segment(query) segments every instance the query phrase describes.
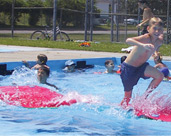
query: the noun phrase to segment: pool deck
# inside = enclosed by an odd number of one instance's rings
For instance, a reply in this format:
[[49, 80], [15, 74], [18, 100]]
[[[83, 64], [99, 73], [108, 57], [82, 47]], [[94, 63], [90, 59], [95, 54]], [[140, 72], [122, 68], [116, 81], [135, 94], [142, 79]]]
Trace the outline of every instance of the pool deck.
[[[74, 50], [58, 49], [33, 47], [18, 46], [6, 45], [0, 45], [0, 62], [19, 62], [23, 60], [31, 61], [35, 61], [37, 57], [38, 54], [46, 54], [48, 58], [48, 60], [57, 60], [70, 59], [74, 59], [91, 58], [97, 58], [114, 57], [120, 57], [124, 55], [129, 55], [125, 53], [121, 53], [103, 52], [83, 51]], [[163, 60], [171, 61], [171, 56], [163, 56]]]

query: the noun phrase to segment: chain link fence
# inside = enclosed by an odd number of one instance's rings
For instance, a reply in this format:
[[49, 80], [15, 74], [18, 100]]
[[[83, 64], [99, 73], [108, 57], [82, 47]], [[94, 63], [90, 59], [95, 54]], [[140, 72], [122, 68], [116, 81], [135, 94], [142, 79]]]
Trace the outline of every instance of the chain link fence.
[[[137, 4], [128, 7], [129, 0], [122, 0], [122, 2], [118, 0], [97, 0], [95, 6], [93, 0], [86, 0], [86, 6], [85, 10], [77, 10], [57, 7], [57, 24], [61, 30], [69, 34], [71, 40], [82, 40], [102, 42], [125, 42], [126, 38], [138, 35], [141, 30], [136, 28], [136, 26], [142, 19], [142, 11], [139, 10]], [[53, 25], [53, 7], [14, 7], [14, 14], [20, 13], [20, 17], [16, 19], [14, 15], [14, 37], [15, 35], [20, 37], [25, 36], [25, 38], [30, 38], [30, 34], [35, 30], [44, 30], [45, 26], [49, 26], [49, 29], [52, 29]], [[165, 24], [165, 42], [170, 43], [171, 28], [170, 5], [166, 10], [167, 14], [163, 15], [155, 15], [160, 17], [164, 20]], [[6, 26], [0, 30], [10, 30], [8, 31], [10, 34], [11, 26], [11, 21], [12, 16], [0, 13], [0, 22]], [[170, 0], [168, 0], [166, 5], [170, 4]], [[0, 33], [1, 38], [5, 34]], [[98, 10], [95, 11], [94, 7], [96, 7]], [[34, 19], [30, 20], [30, 18], [31, 17]], [[8, 33], [6, 36], [10, 36]], [[24, 34], [22, 33], [24, 30]]]

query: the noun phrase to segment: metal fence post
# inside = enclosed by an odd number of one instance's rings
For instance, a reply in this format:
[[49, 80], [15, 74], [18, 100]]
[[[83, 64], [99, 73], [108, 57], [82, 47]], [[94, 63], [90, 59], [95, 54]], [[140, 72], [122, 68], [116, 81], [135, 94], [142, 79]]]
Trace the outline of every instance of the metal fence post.
[[94, 9], [93, 11], [94, 4], [94, 0], [91, 0], [91, 8], [90, 21], [90, 41], [93, 41], [93, 13]]
[[171, 12], [170, 9], [171, 11], [170, 7], [171, 5], [170, 0], [168, 0], [167, 3], [167, 35], [166, 42], [168, 45], [171, 41], [171, 16], [168, 14]]
[[114, 25], [114, 14], [113, 16], [114, 10], [114, 0], [112, 0], [111, 7], [111, 14], [112, 12], [111, 17], [111, 42], [115, 41], [114, 40], [114, 36], [113, 38], [114, 35], [113, 33]]
[[127, 12], [128, 14], [127, 7], [128, 7], [127, 4], [127, 0], [125, 0], [125, 11], [126, 17], [125, 15], [126, 19], [125, 17], [126, 21], [125, 26], [125, 41], [127, 38]]
[[[120, 16], [116, 15], [116, 41], [119, 42], [119, 17]], [[117, 10], [116, 10], [118, 14], [119, 12], [119, 0], [117, 0]]]
[[54, 0], [54, 1], [53, 5], [54, 3], [53, 8], [53, 40], [56, 41], [56, 25], [57, 11], [57, 0]]
[[11, 25], [11, 37], [15, 36], [14, 35], [14, 12], [15, 4], [15, 0], [13, 0], [12, 5], [12, 12]]
[[85, 21], [84, 25], [85, 27], [85, 31], [84, 40], [87, 41], [87, 29], [88, 15], [88, 0], [86, 0], [85, 13]]

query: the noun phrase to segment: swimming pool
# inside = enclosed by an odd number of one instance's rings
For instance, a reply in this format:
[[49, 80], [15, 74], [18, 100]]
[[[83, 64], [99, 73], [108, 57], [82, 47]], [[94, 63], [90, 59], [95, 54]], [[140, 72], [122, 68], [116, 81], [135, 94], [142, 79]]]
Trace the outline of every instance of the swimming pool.
[[[11, 136], [15, 135], [20, 136], [41, 136], [66, 135], [70, 136], [75, 135], [77, 136], [98, 135], [170, 135], [171, 133], [171, 122], [164, 122], [153, 120], [138, 118], [131, 112], [127, 112], [124, 110], [120, 109], [118, 105], [122, 99], [123, 95], [123, 89], [119, 74], [97, 74], [105, 70], [104, 63], [106, 59], [113, 59], [115, 63], [118, 65], [120, 61], [119, 58], [97, 58], [95, 59], [85, 59], [88, 64], [95, 64], [94, 68], [85, 70], [84, 72], [68, 73], [63, 73], [61, 69], [64, 67], [64, 62], [67, 60], [59, 60], [49, 61], [48, 64], [51, 67], [52, 71], [48, 82], [52, 83], [62, 89], [61, 93], [70, 97], [77, 98], [77, 97], [85, 99], [81, 101], [91, 101], [91, 103], [80, 103], [74, 104], [70, 106], [62, 106], [58, 108], [29, 109], [15, 106], [10, 106], [1, 101], [0, 102], [0, 129], [1, 127], [0, 135], [7, 136]], [[15, 72], [10, 76], [0, 76], [0, 82], [1, 86], [10, 85], [14, 84], [23, 85], [38, 84], [36, 78], [35, 71], [31, 71], [24, 67], [17, 67], [22, 65], [20, 61], [15, 63], [7, 63], [7, 68], [10, 70], [16, 67]], [[138, 85], [134, 87], [133, 96], [135, 99], [144, 92], [148, 85], [151, 79], [145, 80], [140, 80]], [[164, 80], [154, 92], [161, 92], [160, 96], [164, 94], [170, 95], [171, 82], [166, 82]], [[169, 67], [171, 69], [171, 62], [165, 62]], [[46, 88], [48, 86], [42, 85]], [[149, 62], [153, 65], [153, 62]], [[117, 70], [117, 66], [115, 67]], [[53, 88], [49, 88], [53, 90]]]

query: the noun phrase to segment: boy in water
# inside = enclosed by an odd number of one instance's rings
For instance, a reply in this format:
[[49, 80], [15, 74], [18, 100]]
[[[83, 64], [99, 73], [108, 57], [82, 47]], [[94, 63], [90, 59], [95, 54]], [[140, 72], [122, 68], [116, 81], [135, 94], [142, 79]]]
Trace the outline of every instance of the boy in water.
[[[118, 74], [121, 74], [121, 65], [125, 60], [127, 57], [128, 56], [122, 56], [120, 62], [121, 60], [119, 67], [118, 65], [119, 69], [117, 71]], [[133, 46], [132, 45], [132, 47], [133, 47]]]
[[[36, 60], [37, 64], [34, 66], [30, 68], [32, 69], [36, 69], [37, 70], [43, 65], [44, 65], [48, 67], [47, 64], [46, 64], [48, 59], [46, 55], [44, 54], [39, 54], [37, 57], [37, 62]], [[25, 67], [30, 67], [27, 61], [23, 61], [23, 63], [27, 66]]]
[[147, 4], [147, 0], [138, 0], [138, 4], [139, 8], [143, 10], [143, 19], [141, 23], [137, 25], [138, 28], [142, 26], [143, 26], [142, 32], [141, 33], [142, 35], [146, 33], [148, 33], [147, 29], [149, 21], [153, 16], [154, 18], [154, 16], [151, 10], [148, 6]]
[[162, 45], [163, 41], [163, 23], [161, 19], [159, 18], [154, 17], [150, 19], [148, 28], [147, 29], [149, 33], [139, 36], [127, 39], [126, 42], [127, 43], [131, 45], [134, 45], [134, 47], [126, 59], [121, 65], [121, 77], [124, 88], [124, 93], [125, 91], [124, 97], [121, 103], [122, 106], [127, 106], [132, 96], [132, 94], [133, 86], [136, 85], [139, 79], [142, 78], [146, 79], [152, 77], [153, 79], [148, 87], [147, 91], [146, 92], [146, 97], [159, 85], [163, 78], [163, 74], [158, 70], [155, 68], [151, 66], [146, 62], [155, 51], [159, 52], [158, 51], [160, 46]]
[[116, 73], [116, 71], [114, 69], [115, 66], [113, 60], [106, 60], [105, 63], [106, 71], [103, 73]]
[[50, 69], [46, 66], [42, 66], [40, 67], [39, 68], [37, 74], [37, 78], [40, 83], [45, 84], [49, 86], [51, 86], [58, 90], [59, 90], [58, 87], [57, 87], [54, 85], [47, 82], [47, 78], [48, 78], [50, 73]]
[[67, 73], [71, 73], [75, 72], [75, 63], [71, 60], [69, 60], [65, 62], [65, 68], [62, 70]]

